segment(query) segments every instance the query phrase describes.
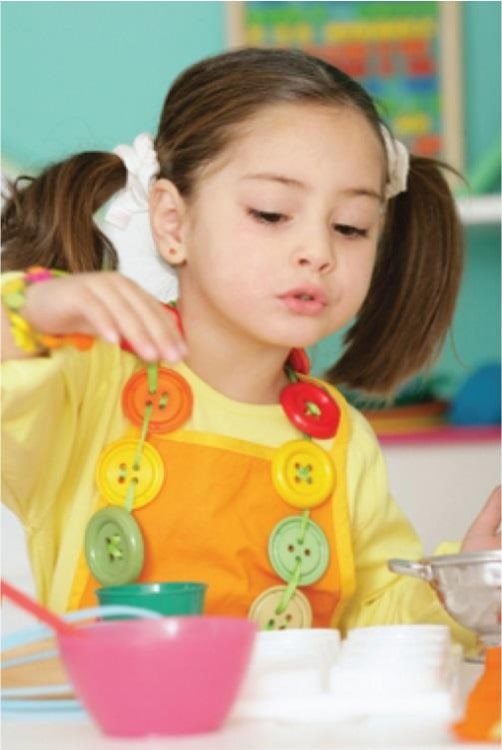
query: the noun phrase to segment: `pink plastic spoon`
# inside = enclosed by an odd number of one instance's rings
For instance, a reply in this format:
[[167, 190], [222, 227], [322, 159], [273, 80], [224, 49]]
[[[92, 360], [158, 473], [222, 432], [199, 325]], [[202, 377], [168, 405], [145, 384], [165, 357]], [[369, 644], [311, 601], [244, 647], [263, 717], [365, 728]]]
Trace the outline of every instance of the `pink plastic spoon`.
[[34, 600], [2, 579], [0, 579], [0, 592], [2, 596], [5, 596], [20, 607], [34, 615], [47, 624], [52, 629], [61, 634], [72, 635], [82, 632]]

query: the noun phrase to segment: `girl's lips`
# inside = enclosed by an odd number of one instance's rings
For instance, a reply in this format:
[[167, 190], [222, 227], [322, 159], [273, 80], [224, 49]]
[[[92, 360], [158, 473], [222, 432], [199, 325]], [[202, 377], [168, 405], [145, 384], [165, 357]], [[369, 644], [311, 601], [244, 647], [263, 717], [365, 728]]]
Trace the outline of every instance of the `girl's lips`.
[[291, 290], [279, 296], [279, 298], [286, 306], [290, 311], [296, 314], [310, 316], [315, 316], [321, 313], [326, 306], [327, 302], [325, 293], [320, 288], [306, 287]]

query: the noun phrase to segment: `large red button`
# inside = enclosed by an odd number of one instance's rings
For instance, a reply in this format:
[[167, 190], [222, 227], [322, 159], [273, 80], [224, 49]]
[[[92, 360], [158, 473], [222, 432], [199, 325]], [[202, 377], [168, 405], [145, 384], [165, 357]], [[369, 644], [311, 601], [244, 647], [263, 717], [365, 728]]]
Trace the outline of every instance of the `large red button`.
[[288, 418], [302, 432], [319, 439], [326, 439], [332, 437], [336, 434], [340, 419], [340, 409], [329, 393], [324, 389], [313, 383], [299, 381], [289, 384], [283, 388], [280, 397], [281, 403]]
[[193, 403], [191, 388], [183, 377], [174, 371], [166, 368], [159, 368], [157, 374], [157, 385], [154, 393], [150, 392], [149, 382], [147, 370], [143, 369], [134, 374], [129, 380], [124, 389], [122, 403], [124, 414], [135, 425], [142, 427], [146, 408], [150, 404], [152, 409], [149, 424], [149, 431], [153, 433], [167, 433], [175, 430], [187, 421], [191, 414]]

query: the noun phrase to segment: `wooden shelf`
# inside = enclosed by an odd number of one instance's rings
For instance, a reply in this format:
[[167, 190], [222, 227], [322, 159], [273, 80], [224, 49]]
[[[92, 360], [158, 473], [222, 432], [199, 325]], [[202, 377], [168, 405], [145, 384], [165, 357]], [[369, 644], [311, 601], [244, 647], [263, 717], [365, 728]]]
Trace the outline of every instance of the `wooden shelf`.
[[497, 194], [490, 195], [476, 196], [457, 199], [457, 203], [461, 220], [466, 225], [487, 225], [500, 223], [502, 216], [502, 200], [501, 195]]
[[443, 426], [445, 427], [428, 430], [415, 431], [387, 434], [377, 434], [379, 442], [384, 446], [388, 445], [399, 446], [416, 446], [422, 444], [441, 444], [445, 445], [463, 443], [472, 443], [499, 442], [501, 438], [501, 431], [499, 427], [495, 426], [483, 426], [463, 427], [448, 425]]

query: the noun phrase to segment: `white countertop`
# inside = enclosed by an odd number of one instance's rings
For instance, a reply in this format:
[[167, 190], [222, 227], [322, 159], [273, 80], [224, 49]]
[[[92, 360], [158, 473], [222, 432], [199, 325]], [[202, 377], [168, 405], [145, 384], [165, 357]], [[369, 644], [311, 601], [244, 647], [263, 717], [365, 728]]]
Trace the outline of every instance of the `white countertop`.
[[[446, 729], [430, 732], [423, 725], [419, 715], [403, 717], [391, 715], [385, 719], [378, 717], [359, 716], [350, 720], [324, 721], [316, 724], [308, 714], [308, 705], [305, 701], [305, 711], [292, 711], [295, 720], [284, 718], [271, 720], [230, 717], [220, 732], [179, 738], [116, 739], [105, 737], [91, 719], [84, 714], [47, 714], [25, 713], [20, 715], [2, 714], [1, 745], [5, 750], [158, 750], [277, 750], [374, 750], [443, 750], [450, 747], [459, 750], [487, 750], [492, 745], [473, 743], [459, 743]], [[2, 629], [3, 635], [33, 624], [32, 618], [5, 601], [2, 610]], [[481, 674], [483, 666], [464, 662], [460, 665], [459, 684], [459, 704], [463, 705], [469, 692]]]
[[462, 750], [487, 750], [487, 744], [457, 743], [448, 737], [440, 738], [431, 745], [430, 741], [416, 740], [411, 736], [406, 740], [390, 741], [390, 728], [385, 739], [374, 743], [360, 737], [361, 721], [354, 721], [343, 725], [323, 726], [296, 723], [292, 726], [285, 723], [267, 721], [253, 722], [241, 720], [229, 721], [221, 732], [182, 738], [160, 738], [123, 740], [104, 737], [87, 718], [50, 720], [33, 718], [29, 722], [7, 719], [2, 720], [2, 747], [6, 750], [84, 750], [158, 750], [266, 750], [352, 750], [356, 748], [370, 750], [377, 748], [384, 750], [442, 750], [455, 747]]
[[[430, 737], [418, 718], [410, 717], [389, 716], [384, 724], [382, 718], [359, 717], [348, 721], [313, 723], [296, 716], [295, 721], [229, 719], [221, 732], [180, 738], [116, 739], [104, 737], [87, 716], [77, 716], [24, 714], [18, 717], [6, 716], [2, 718], [1, 744], [5, 750], [114, 750], [156, 750], [161, 748], [168, 750], [308, 750], [351, 750], [355, 748], [370, 750], [377, 748], [384, 750], [443, 750], [448, 747], [464, 750], [486, 750], [490, 745], [474, 743], [459, 743], [446, 731], [434, 732]], [[462, 664], [461, 682], [464, 699], [481, 673], [480, 665]]]

